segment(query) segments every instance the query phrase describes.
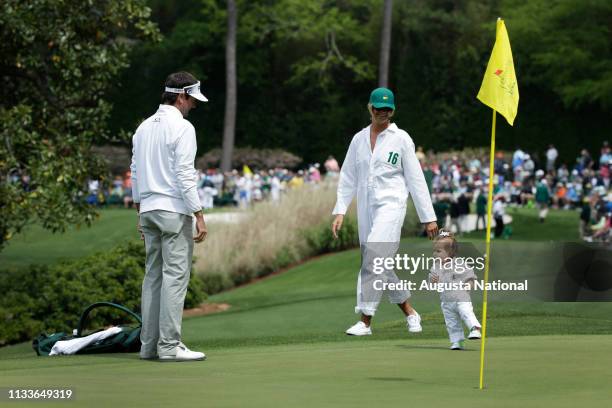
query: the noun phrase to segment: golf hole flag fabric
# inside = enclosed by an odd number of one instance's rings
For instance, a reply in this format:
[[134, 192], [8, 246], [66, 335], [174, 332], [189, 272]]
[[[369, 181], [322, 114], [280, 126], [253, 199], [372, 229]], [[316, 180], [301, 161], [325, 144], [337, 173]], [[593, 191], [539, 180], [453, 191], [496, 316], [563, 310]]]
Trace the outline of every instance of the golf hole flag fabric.
[[480, 90], [477, 97], [481, 102], [495, 110], [504, 117], [511, 126], [512, 126], [517, 113], [519, 98], [519, 93], [509, 38], [507, 32], [504, 22], [501, 18], [497, 20], [496, 35], [496, 39]]

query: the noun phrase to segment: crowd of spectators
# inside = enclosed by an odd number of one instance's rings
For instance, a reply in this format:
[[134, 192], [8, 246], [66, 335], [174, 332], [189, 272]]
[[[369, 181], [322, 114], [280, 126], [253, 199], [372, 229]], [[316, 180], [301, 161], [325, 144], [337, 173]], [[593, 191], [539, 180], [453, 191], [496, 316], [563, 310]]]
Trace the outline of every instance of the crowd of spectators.
[[[216, 206], [237, 206], [244, 209], [257, 202], [265, 200], [279, 201], [283, 193], [291, 189], [301, 188], [305, 184], [317, 185], [325, 179], [337, 179], [340, 169], [337, 160], [331, 156], [324, 163], [325, 172], [323, 177], [319, 163], [315, 163], [296, 171], [284, 168], [278, 168], [262, 170], [257, 169], [253, 170], [246, 165], [240, 171], [236, 169], [224, 173], [217, 169], [198, 170], [198, 192], [203, 208], [208, 211]], [[111, 205], [119, 205], [129, 208], [133, 203], [131, 185], [131, 175], [129, 170], [122, 175], [117, 175], [110, 183], [97, 180], [90, 180], [88, 184], [87, 202], [92, 205], [100, 206]]]
[[[232, 205], [245, 209], [254, 203], [266, 200], [276, 202], [280, 200], [283, 193], [291, 189], [299, 189], [305, 184], [317, 185], [323, 181], [319, 163], [314, 163], [306, 168], [295, 171], [284, 168], [277, 168], [265, 170], [251, 170], [246, 164], [240, 172], [236, 168], [231, 172], [223, 173], [217, 169], [209, 169], [205, 171], [199, 171], [198, 190], [204, 210], [209, 210], [215, 206]], [[328, 178], [337, 177], [338, 171], [332, 171], [328, 169], [325, 174]]]
[[[612, 233], [612, 190], [610, 184], [610, 168], [612, 164], [612, 153], [608, 143], [604, 141], [598, 156], [593, 158], [587, 150], [583, 149], [572, 164], [558, 163], [559, 154], [554, 145], [550, 144], [543, 158], [518, 148], [512, 152], [498, 151], [494, 160], [494, 200], [493, 213], [497, 226], [494, 235], [501, 236], [509, 231], [502, 225], [506, 206], [517, 207], [538, 208], [539, 222], [545, 222], [549, 208], [575, 210], [580, 213], [580, 236], [587, 240], [609, 240]], [[468, 214], [476, 213], [476, 229], [485, 228], [489, 166], [488, 150], [484, 149], [466, 149], [462, 151], [442, 153], [425, 152], [419, 146], [416, 153], [422, 165], [440, 224], [449, 223], [451, 228], [460, 234]], [[216, 206], [235, 206], [246, 208], [254, 203], [264, 200], [279, 201], [284, 192], [307, 184], [318, 185], [324, 179], [336, 179], [340, 170], [337, 160], [330, 155], [322, 167], [317, 162], [296, 171], [284, 168], [264, 169], [251, 169], [245, 165], [242, 169], [224, 173], [217, 169], [199, 170], [198, 192], [204, 209], [209, 210]], [[130, 171], [115, 177], [110, 183], [90, 180], [87, 201], [94, 205], [119, 205], [127, 207], [132, 206]]]
[[[612, 207], [612, 192], [610, 184], [610, 168], [612, 164], [612, 154], [608, 142], [604, 142], [597, 158], [593, 158], [587, 150], [583, 149], [572, 164], [558, 163], [559, 154], [554, 145], [550, 144], [542, 159], [518, 148], [513, 152], [497, 152], [494, 161], [494, 202], [494, 216], [496, 220], [503, 217], [505, 206], [537, 208], [540, 222], [545, 222], [549, 208], [580, 211], [580, 236], [587, 240], [609, 240], [610, 234]], [[486, 196], [489, 177], [489, 159], [487, 150], [466, 150], [454, 153], [425, 153], [419, 148], [417, 153], [430, 189], [438, 218], [443, 222], [449, 217], [452, 227], [461, 232], [462, 219], [475, 207], [477, 218], [477, 228], [484, 224], [487, 200]], [[498, 236], [504, 233], [503, 227], [495, 231]]]

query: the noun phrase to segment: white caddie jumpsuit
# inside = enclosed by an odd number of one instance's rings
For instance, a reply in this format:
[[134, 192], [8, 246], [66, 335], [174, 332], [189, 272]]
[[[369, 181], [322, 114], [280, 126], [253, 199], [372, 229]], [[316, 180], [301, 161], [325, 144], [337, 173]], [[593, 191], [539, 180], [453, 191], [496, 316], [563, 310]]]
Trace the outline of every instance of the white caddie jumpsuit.
[[[398, 249], [409, 193], [413, 200], [421, 223], [436, 221], [428, 188], [419, 162], [415, 153], [415, 146], [409, 135], [394, 124], [390, 124], [388, 128], [379, 134], [373, 152], [370, 141], [370, 126], [363, 129], [353, 137], [341, 170], [337, 193], [337, 201], [332, 214], [345, 214], [354, 196], [357, 195], [357, 209], [359, 238], [363, 253], [368, 244], [384, 243], [385, 256], [393, 257]], [[371, 268], [365, 268], [363, 260], [358, 278], [356, 312], [371, 316], [375, 314], [382, 292], [364, 294], [362, 281], [375, 278], [380, 279], [380, 275], [372, 276]], [[402, 303], [410, 297], [410, 291], [388, 291], [389, 300], [393, 303]], [[387, 282], [398, 281], [394, 270], [384, 271], [384, 277]]]

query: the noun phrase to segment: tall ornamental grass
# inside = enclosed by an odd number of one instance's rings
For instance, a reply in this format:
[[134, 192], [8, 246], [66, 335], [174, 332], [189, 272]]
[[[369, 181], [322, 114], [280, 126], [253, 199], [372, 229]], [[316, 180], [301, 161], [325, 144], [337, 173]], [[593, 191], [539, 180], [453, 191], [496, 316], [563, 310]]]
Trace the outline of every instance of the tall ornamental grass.
[[315, 186], [306, 185], [283, 194], [280, 201], [276, 203], [269, 201], [255, 204], [252, 208], [244, 212], [244, 216], [236, 224], [213, 224], [209, 226], [209, 232], [207, 240], [195, 248], [195, 271], [204, 280], [206, 293], [214, 293], [268, 274], [276, 270], [314, 255], [358, 246], [357, 226], [353, 209], [348, 214], [338, 240], [334, 240], [331, 233], [332, 211], [336, 197], [335, 184], [323, 183]]

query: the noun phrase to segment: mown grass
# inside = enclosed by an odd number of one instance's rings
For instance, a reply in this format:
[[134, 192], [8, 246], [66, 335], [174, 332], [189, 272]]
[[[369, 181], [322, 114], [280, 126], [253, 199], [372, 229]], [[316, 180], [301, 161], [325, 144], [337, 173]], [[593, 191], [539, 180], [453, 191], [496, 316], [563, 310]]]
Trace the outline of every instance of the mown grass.
[[[487, 407], [494, 406], [553, 407], [573, 407], [579, 404], [595, 407], [607, 407], [611, 398], [612, 360], [609, 345], [612, 338], [612, 303], [569, 303], [490, 301], [485, 379], [486, 390], [478, 390], [479, 341], [469, 342], [465, 352], [451, 352], [437, 296], [414, 295], [413, 303], [423, 318], [423, 333], [414, 335], [407, 332], [402, 315], [396, 306], [383, 302], [373, 321], [373, 336], [364, 338], [347, 337], [342, 332], [358, 318], [353, 312], [356, 278], [360, 257], [358, 249], [319, 257], [275, 276], [213, 296], [208, 301], [230, 303], [232, 308], [222, 313], [185, 319], [183, 323], [183, 341], [192, 348], [208, 353], [207, 362], [172, 364], [139, 361], [135, 354], [118, 354], [60, 357], [36, 357], [28, 343], [0, 348], [0, 387], [68, 387], [76, 391], [75, 407], [133, 406], [164, 406], [267, 407], [271, 406], [318, 407], [391, 406], [409, 403], [420, 406]], [[495, 277], [507, 274], [526, 259], [519, 254], [539, 244], [528, 238], [536, 234], [553, 239], [558, 232], [553, 223], [519, 228], [511, 241], [495, 241], [494, 245], [504, 267], [492, 268]], [[420, 238], [404, 241], [402, 247], [425, 251], [430, 244]], [[474, 294], [472, 300], [480, 318], [481, 300]], [[569, 216], [562, 215], [558, 222], [569, 220]], [[480, 248], [482, 240], [474, 240]]]
[[[49, 264], [64, 260], [79, 258], [98, 252], [107, 250], [122, 242], [129, 240], [139, 240], [139, 235], [136, 229], [137, 217], [135, 209], [111, 208], [106, 208], [99, 211], [99, 218], [94, 221], [90, 227], [84, 225], [79, 227], [73, 226], [64, 233], [54, 233], [34, 224], [25, 228], [23, 232], [12, 238], [0, 253], [0, 268], [13, 267], [22, 267], [31, 264]], [[235, 211], [234, 207], [215, 209], [206, 212], [211, 213]]]
[[[38, 358], [31, 356], [0, 361], [3, 373], [0, 379], [0, 387], [69, 387], [75, 391], [76, 399], [67, 405], [80, 407], [139, 406], [154, 406], [267, 407], [276, 406], [299, 407], [371, 407], [413, 405], [421, 407], [552, 407], [607, 407], [612, 396], [610, 387], [612, 356], [608, 351], [609, 336], [534, 336], [493, 338], [488, 342], [486, 363], [485, 390], [478, 390], [478, 353], [475, 345], [465, 352], [450, 352], [442, 340], [376, 340], [363, 342], [358, 339], [348, 339], [344, 342], [221, 349], [209, 354], [208, 361], [196, 363], [166, 364], [139, 361], [135, 355], [78, 356], [63, 358]], [[38, 402], [22, 403], [17, 406], [40, 406]]]
[[[256, 344], [262, 345], [294, 343], [298, 342], [309, 343], [324, 341], [347, 341], [343, 331], [356, 321], [358, 316], [354, 314], [356, 277], [360, 258], [359, 250], [350, 250], [339, 254], [324, 256], [262, 281], [213, 296], [208, 301], [232, 304], [231, 310], [216, 315], [187, 319], [185, 323], [185, 338], [201, 347], [216, 348], [239, 347]], [[612, 334], [612, 303], [541, 302], [531, 299], [518, 298], [489, 303], [489, 331], [492, 336], [517, 336], [551, 334]], [[418, 338], [446, 338], [446, 332], [437, 294], [420, 292], [413, 295], [413, 304], [423, 318], [424, 331]], [[380, 308], [374, 318], [373, 329], [375, 335], [371, 338], [404, 339], [408, 337], [403, 316], [395, 305], [389, 304], [384, 297]], [[491, 272], [498, 279], [507, 279], [513, 267]], [[473, 294], [472, 298], [477, 315], [481, 316], [481, 300], [478, 294]]]
[[31, 264], [49, 264], [66, 259], [73, 259], [83, 257], [99, 251], [110, 249], [119, 243], [128, 240], [138, 239], [136, 227], [137, 218], [135, 210], [117, 209], [102, 209], [100, 213], [100, 217], [94, 221], [91, 227], [84, 226], [78, 227], [74, 226], [64, 233], [53, 233], [37, 225], [30, 225], [21, 233], [12, 238], [0, 253], [0, 268], [13, 267], [21, 267]]
[[[436, 298], [415, 299], [414, 304], [423, 317], [423, 333], [416, 335], [407, 332], [401, 313], [395, 306], [383, 302], [373, 324], [374, 336], [363, 338], [348, 337], [342, 332], [358, 318], [353, 312], [355, 284], [360, 252], [354, 250], [321, 257], [277, 275], [212, 297], [209, 301], [231, 303], [231, 310], [218, 314], [184, 319], [183, 340], [192, 348], [208, 353], [207, 362], [172, 364], [139, 361], [136, 355], [117, 354], [61, 357], [36, 357], [27, 343], [0, 349], [0, 387], [67, 387], [76, 391], [75, 406], [102, 407], [120, 404], [132, 406], [193, 406], [204, 403], [216, 407], [259, 407], [280, 406], [303, 407], [341, 407], [394, 405], [410, 403], [421, 406], [488, 407], [493, 405], [535, 407], [572, 407], [579, 403], [594, 407], [606, 407], [612, 395], [610, 390], [612, 355], [608, 352], [612, 331], [612, 305], [608, 303], [489, 303], [489, 334], [486, 358], [485, 391], [478, 390], [479, 341], [468, 342], [465, 352], [450, 352], [443, 320]], [[480, 315], [480, 301], [474, 298], [476, 309]]]
[[[579, 212], [572, 210], [550, 210], [544, 223], [539, 223], [538, 210], [534, 208], [522, 208], [508, 207], [505, 212], [512, 216], [513, 220], [510, 225], [512, 232], [511, 240], [532, 241], [574, 241], [579, 239], [578, 227], [579, 225]], [[465, 235], [465, 238], [474, 239], [485, 239], [485, 231], [474, 231]]]

